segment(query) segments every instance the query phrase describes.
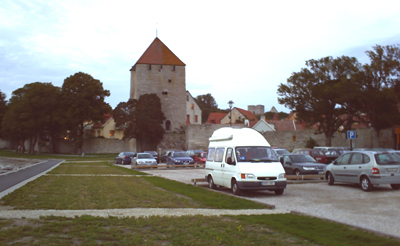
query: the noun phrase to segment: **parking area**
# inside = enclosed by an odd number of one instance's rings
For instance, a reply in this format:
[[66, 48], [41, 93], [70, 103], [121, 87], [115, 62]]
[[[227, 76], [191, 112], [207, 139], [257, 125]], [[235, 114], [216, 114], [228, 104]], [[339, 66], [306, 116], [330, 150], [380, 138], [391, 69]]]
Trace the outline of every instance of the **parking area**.
[[[282, 196], [277, 196], [272, 192], [267, 191], [247, 192], [241, 197], [251, 200], [272, 205], [280, 209], [286, 209], [291, 211], [326, 219], [370, 230], [378, 232], [382, 234], [400, 238], [400, 190], [394, 190], [388, 185], [376, 186], [372, 192], [363, 192], [360, 187], [356, 185], [343, 184], [337, 183], [333, 186], [329, 186], [326, 182], [320, 182], [318, 183], [310, 183], [288, 184], [287, 188]], [[185, 183], [192, 184], [192, 179], [204, 179], [204, 169], [183, 168], [181, 169], [156, 169], [140, 170], [150, 174]], [[231, 195], [231, 191], [227, 189], [222, 189], [218, 190]]]

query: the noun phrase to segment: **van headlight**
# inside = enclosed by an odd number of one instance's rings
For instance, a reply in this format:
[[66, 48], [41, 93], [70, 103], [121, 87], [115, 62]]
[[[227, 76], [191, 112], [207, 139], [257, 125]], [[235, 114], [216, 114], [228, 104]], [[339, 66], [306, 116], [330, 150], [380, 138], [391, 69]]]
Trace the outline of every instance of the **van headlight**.
[[304, 170], [316, 170], [316, 167], [303, 167]]
[[241, 179], [254, 179], [255, 177], [255, 175], [253, 174], [246, 174], [242, 173], [241, 175]]
[[286, 178], [286, 173], [280, 173], [278, 177], [279, 179], [283, 179]]

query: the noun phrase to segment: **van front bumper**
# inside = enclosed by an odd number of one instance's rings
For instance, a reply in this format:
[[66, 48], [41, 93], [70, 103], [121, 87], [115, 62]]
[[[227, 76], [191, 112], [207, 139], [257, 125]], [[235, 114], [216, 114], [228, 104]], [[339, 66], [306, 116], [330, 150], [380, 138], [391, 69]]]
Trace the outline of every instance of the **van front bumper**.
[[256, 181], [258, 182], [247, 182], [239, 181], [237, 182], [239, 189], [246, 190], [270, 190], [285, 189], [287, 185], [287, 181], [276, 181], [275, 180], [274, 185], [262, 185], [262, 182]]

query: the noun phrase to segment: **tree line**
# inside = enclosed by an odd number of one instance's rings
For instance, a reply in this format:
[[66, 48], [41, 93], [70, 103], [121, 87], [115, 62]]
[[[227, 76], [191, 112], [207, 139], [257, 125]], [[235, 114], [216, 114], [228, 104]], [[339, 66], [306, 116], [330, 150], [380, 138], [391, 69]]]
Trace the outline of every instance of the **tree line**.
[[378, 137], [383, 129], [394, 127], [400, 124], [399, 104], [400, 100], [400, 45], [389, 45], [385, 46], [377, 45], [366, 53], [369, 59], [368, 63], [362, 64], [354, 57], [343, 56], [335, 58], [329, 56], [315, 60], [311, 59], [305, 62], [306, 67], [297, 72], [293, 72], [286, 83], [281, 83], [278, 88], [278, 102], [288, 108], [294, 111], [299, 121], [304, 121], [307, 125], [316, 127], [316, 133], [324, 133], [327, 146], [331, 146], [331, 140], [335, 132], [350, 130], [355, 122], [362, 123], [373, 129]]
[[98, 121], [102, 121], [105, 113], [111, 112], [111, 106], [103, 100], [110, 95], [109, 91], [104, 89], [102, 83], [88, 74], [79, 72], [66, 78], [61, 88], [56, 86], [49, 82], [36, 82], [27, 84], [13, 92], [9, 102], [5, 101], [6, 95], [0, 91], [0, 120], [1, 124], [0, 133], [1, 138], [9, 141], [10, 145], [18, 151], [25, 152], [25, 141], [29, 141], [29, 146], [28, 153], [33, 154], [35, 144], [41, 146], [45, 141], [49, 143], [49, 149], [51, 153], [56, 152], [56, 145], [62, 136], [67, 136], [74, 141], [77, 152], [81, 151], [83, 144], [84, 130], [87, 125]]

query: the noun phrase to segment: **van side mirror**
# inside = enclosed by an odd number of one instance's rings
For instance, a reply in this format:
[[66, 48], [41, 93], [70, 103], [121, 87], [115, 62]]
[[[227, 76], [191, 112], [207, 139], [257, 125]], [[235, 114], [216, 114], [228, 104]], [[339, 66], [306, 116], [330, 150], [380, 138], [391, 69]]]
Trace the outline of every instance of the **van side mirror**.
[[227, 160], [227, 164], [234, 165], [236, 164], [234, 160], [232, 160], [232, 157], [228, 157]]

